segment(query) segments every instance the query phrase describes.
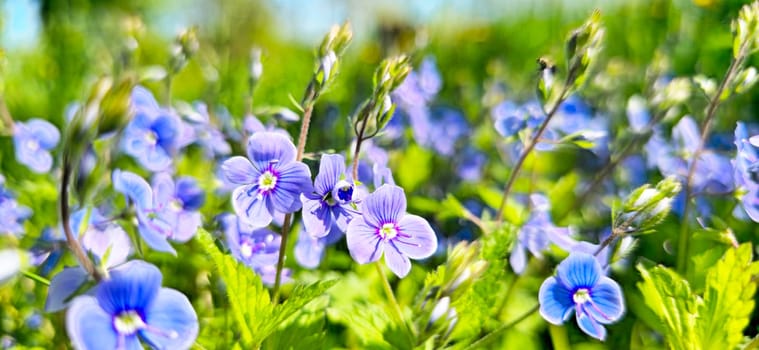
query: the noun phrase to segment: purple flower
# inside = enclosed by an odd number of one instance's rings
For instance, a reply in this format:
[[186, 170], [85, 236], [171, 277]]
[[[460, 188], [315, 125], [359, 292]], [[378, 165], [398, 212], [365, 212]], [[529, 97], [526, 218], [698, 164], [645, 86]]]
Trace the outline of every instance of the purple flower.
[[423, 259], [432, 255], [437, 250], [437, 238], [430, 225], [424, 218], [406, 213], [406, 200], [404, 190], [397, 186], [385, 184], [363, 200], [362, 218], [356, 218], [349, 223], [346, 235], [347, 243], [350, 253], [354, 260], [361, 264], [377, 261], [384, 253], [386, 265], [399, 277], [405, 277], [412, 267], [409, 258], [416, 259]]
[[198, 102], [194, 104], [195, 110], [185, 116], [192, 131], [192, 139], [203, 149], [204, 153], [207, 158], [212, 158], [216, 156], [223, 156], [231, 153], [231, 148], [225, 139], [224, 134], [219, 130], [211, 122], [208, 111], [208, 108], [204, 103]]
[[75, 348], [80, 349], [141, 349], [140, 340], [154, 348], [187, 349], [194, 343], [198, 333], [198, 321], [197, 316], [186, 296], [173, 289], [161, 288], [162, 276], [160, 270], [154, 266], [139, 260], [133, 260], [112, 271], [110, 278], [101, 282], [96, 288], [94, 296], [84, 295], [74, 299], [66, 315], [66, 324], [67, 332]]
[[203, 192], [197, 185], [194, 179], [187, 177], [179, 178], [176, 183], [167, 173], [160, 173], [154, 176], [152, 187], [141, 177], [131, 172], [117, 170], [113, 174], [113, 183], [116, 190], [122, 193], [135, 203], [139, 225], [139, 231], [142, 237], [150, 247], [158, 251], [176, 253], [168, 242], [169, 239], [182, 243], [187, 241], [193, 237], [197, 229], [202, 223], [202, 217], [198, 211], [202, 205], [205, 197]]
[[60, 134], [57, 128], [47, 121], [40, 119], [31, 119], [26, 122], [16, 122], [14, 126], [13, 137], [17, 160], [22, 164], [26, 165], [31, 170], [37, 173], [48, 173], [52, 167], [53, 159], [50, 152], [58, 143], [60, 138]]
[[19, 235], [24, 232], [23, 221], [31, 216], [32, 212], [29, 208], [18, 204], [15, 195], [10, 192], [5, 186], [5, 178], [0, 174], [0, 234]]
[[328, 234], [322, 237], [315, 237], [308, 234], [305, 230], [305, 226], [304, 226], [300, 233], [294, 249], [294, 255], [297, 262], [302, 266], [309, 269], [313, 269], [319, 266], [323, 258], [326, 247], [339, 241], [343, 236], [343, 232], [335, 226], [332, 226]]
[[144, 88], [137, 86], [132, 93], [132, 105], [134, 109], [134, 117], [129, 123], [124, 131], [122, 142], [124, 151], [138, 160], [141, 165], [151, 171], [164, 171], [172, 165], [172, 157], [181, 146], [184, 130], [181, 119], [169, 110], [161, 108], [157, 103], [150, 92]]
[[511, 253], [509, 261], [511, 266], [515, 273], [522, 274], [526, 268], [527, 260], [527, 251], [538, 258], [542, 258], [542, 252], [548, 249], [551, 243], [553, 243], [566, 250], [567, 250], [576, 243], [571, 237], [571, 229], [558, 227], [553, 224], [550, 217], [550, 204], [548, 200], [545, 196], [538, 194], [532, 194], [530, 198], [532, 209], [529, 219], [519, 230], [516, 243]]
[[755, 222], [759, 222], [759, 153], [757, 150], [757, 145], [750, 141], [758, 136], [749, 137], [748, 131], [745, 125], [739, 122], [735, 130], [735, 143], [737, 148], [737, 152], [733, 162], [735, 183], [744, 188], [747, 192], [740, 198], [744, 209], [750, 218]]
[[[255, 227], [240, 219], [237, 215], [229, 214], [224, 214], [220, 219], [225, 235], [230, 252], [235, 258], [249, 267], [261, 276], [263, 283], [270, 285], [274, 284], [276, 269], [276, 265], [278, 261], [281, 239], [280, 235], [268, 229]], [[286, 270], [286, 275], [290, 274], [290, 270]]]
[[274, 212], [291, 213], [301, 208], [300, 194], [309, 191], [311, 187], [310, 170], [304, 163], [295, 160], [296, 154], [295, 146], [287, 137], [275, 132], [259, 132], [254, 134], [249, 138], [247, 148], [248, 158], [236, 156], [225, 161], [222, 166], [225, 175], [230, 182], [239, 185], [232, 193], [232, 203], [236, 214], [249, 223], [257, 227], [264, 227], [271, 223]]
[[558, 265], [556, 276], [550, 277], [543, 282], [539, 292], [540, 314], [547, 322], [557, 325], [561, 325], [575, 312], [577, 323], [582, 331], [597, 339], [604, 340], [606, 336], [606, 330], [603, 325], [613, 323], [621, 318], [625, 310], [623, 296], [619, 285], [611, 279], [603, 275], [600, 264], [592, 255], [583, 253], [573, 253]]
[[314, 181], [313, 192], [301, 194], [301, 201], [303, 205], [302, 215], [305, 228], [309, 235], [316, 237], [326, 236], [334, 224], [340, 231], [345, 232], [348, 223], [356, 212], [358, 192], [354, 183], [346, 173], [345, 160], [343, 156], [338, 154], [324, 154], [321, 158], [319, 172]]

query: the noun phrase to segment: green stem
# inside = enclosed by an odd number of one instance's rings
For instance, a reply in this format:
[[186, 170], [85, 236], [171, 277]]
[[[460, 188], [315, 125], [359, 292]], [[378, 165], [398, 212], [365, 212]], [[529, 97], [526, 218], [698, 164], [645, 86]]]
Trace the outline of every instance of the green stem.
[[535, 147], [542, 136], [552, 118], [553, 118], [562, 102], [565, 100], [569, 91], [570, 82], [565, 82], [561, 92], [556, 102], [552, 105], [550, 110], [546, 114], [546, 118], [525, 148], [516, 162], [504, 188], [502, 196], [502, 201], [496, 215], [496, 222], [500, 224], [503, 220], [503, 215], [511, 189], [526, 159]]
[[504, 324], [468, 346], [465, 348], [466, 350], [483, 348], [483, 346], [495, 340], [497, 336], [511, 328], [520, 323], [539, 310], [539, 305], [535, 305], [535, 306], [514, 320], [508, 323], [504, 323]]
[[565, 327], [552, 324], [549, 324], [549, 332], [553, 347], [554, 350], [569, 350], [571, 349], [566, 329]]
[[29, 271], [22, 271], [22, 274], [26, 277], [37, 282], [45, 285], [48, 286], [50, 285], [50, 281], [41, 276]]
[[388, 299], [392, 305], [393, 313], [396, 320], [403, 328], [406, 332], [408, 336], [412, 344], [413, 342], [413, 334], [411, 330], [405, 320], [401, 309], [400, 305], [395, 297], [393, 290], [390, 284], [386, 274], [379, 261], [374, 263], [374, 264], [382, 282], [385, 293]]
[[725, 89], [745, 59], [750, 40], [746, 40], [741, 46], [738, 53], [731, 63], [723, 79], [714, 95], [713, 95], [707, 108], [705, 119], [702, 126], [702, 131], [698, 146], [692, 156], [685, 183], [685, 200], [682, 220], [678, 244], [676, 268], [679, 273], [687, 273], [687, 260], [689, 255], [690, 247], [689, 243], [690, 237], [688, 230], [688, 224], [689, 212], [691, 208], [692, 184], [693, 178], [697, 168], [697, 163], [700, 156], [704, 149], [705, 144], [710, 133], [717, 108], [720, 104], [722, 95]]

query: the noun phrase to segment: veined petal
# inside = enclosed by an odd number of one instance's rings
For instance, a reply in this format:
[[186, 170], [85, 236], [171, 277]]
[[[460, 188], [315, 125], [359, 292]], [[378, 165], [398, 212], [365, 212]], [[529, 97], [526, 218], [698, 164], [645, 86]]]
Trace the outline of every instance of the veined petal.
[[27, 121], [25, 124], [29, 132], [37, 141], [42, 148], [48, 150], [55, 148], [60, 139], [60, 133], [54, 125], [42, 119], [35, 118]]
[[169, 173], [165, 172], [155, 174], [152, 180], [152, 187], [154, 195], [154, 208], [161, 211], [164, 207], [168, 206], [175, 196], [175, 186], [174, 181]]
[[97, 288], [96, 293], [98, 303], [109, 315], [117, 315], [123, 311], [145, 311], [148, 306], [153, 302], [161, 286], [162, 278], [160, 270], [155, 266], [140, 260], [132, 260], [110, 271], [111, 278], [107, 280], [101, 281]]
[[549, 277], [542, 284], [539, 291], [540, 315], [548, 322], [557, 325], [563, 324], [571, 314], [575, 305], [570, 290], [561, 285], [555, 277]]
[[363, 215], [365, 220], [371, 225], [375, 227], [379, 227], [386, 223], [397, 223], [400, 217], [406, 213], [406, 200], [404, 190], [400, 187], [394, 185], [384, 184], [373, 193], [367, 196], [363, 204]]
[[436, 235], [427, 221], [423, 218], [416, 215], [405, 215], [398, 223], [399, 234], [392, 241], [395, 247], [402, 253], [412, 259], [423, 259], [432, 255], [437, 249], [438, 244]]
[[343, 156], [339, 154], [325, 154], [321, 156], [319, 172], [314, 181], [314, 187], [317, 193], [321, 195], [324, 195], [332, 191], [332, 190], [345, 172], [345, 160]]
[[259, 195], [258, 185], [249, 185], [245, 186], [241, 186], [234, 190], [232, 196], [232, 203], [236, 214], [245, 222], [257, 227], [263, 227], [269, 225], [272, 220], [272, 214], [266, 204], [265, 195]]
[[192, 211], [183, 211], [178, 214], [176, 224], [171, 239], [175, 241], [183, 243], [191, 239], [202, 225], [202, 218], [200, 213]]
[[402, 253], [397, 245], [392, 241], [380, 243], [386, 245], [385, 250], [385, 261], [390, 270], [400, 278], [405, 277], [410, 271], [411, 267], [411, 263], [408, 257]]
[[135, 203], [139, 210], [153, 209], [153, 192], [148, 183], [140, 176], [131, 172], [115, 169], [113, 172], [112, 179], [113, 185], [115, 190], [123, 194]]
[[329, 206], [320, 200], [309, 199], [302, 195], [301, 196], [301, 201], [303, 205], [302, 215], [305, 228], [308, 235], [315, 237], [323, 237], [328, 233], [333, 221], [333, 216]]
[[248, 159], [238, 156], [230, 158], [223, 162], [222, 167], [223, 174], [230, 183], [245, 185], [255, 183], [259, 174]]
[[561, 262], [557, 268], [557, 280], [568, 289], [572, 290], [579, 287], [590, 288], [595, 285], [602, 275], [602, 270], [598, 262], [593, 255], [578, 252], [570, 254], [565, 260]]
[[356, 218], [349, 223], [346, 235], [346, 240], [349, 251], [354, 260], [361, 264], [377, 261], [383, 255], [384, 245], [377, 234], [377, 228], [371, 226], [362, 218]]
[[172, 228], [159, 219], [153, 220], [140, 216], [140, 224], [138, 228], [141, 237], [151, 248], [157, 251], [170, 253], [176, 256], [176, 252], [168, 241], [168, 234], [171, 232]]
[[585, 307], [588, 314], [600, 323], [605, 324], [609, 324], [619, 320], [625, 311], [624, 302], [620, 286], [613, 280], [607, 277], [603, 276], [598, 282], [590, 291], [590, 295], [592, 306], [590, 303], [586, 303]]
[[194, 343], [198, 334], [198, 320], [195, 312], [186, 296], [175, 290], [167, 288], [161, 288], [153, 302], [145, 311], [145, 323], [149, 327], [140, 331], [141, 336], [155, 348], [166, 349], [189, 349]]
[[306, 189], [310, 187], [310, 172], [308, 168], [305, 164], [298, 162], [294, 162], [281, 165], [276, 168], [279, 174], [275, 188], [271, 192], [270, 197], [275, 209], [280, 212], [287, 213], [293, 212], [300, 208], [301, 204], [299, 198], [301, 193]]
[[50, 283], [45, 304], [45, 312], [55, 312], [64, 309], [68, 304], [68, 298], [72, 297], [82, 284], [87, 280], [88, 276], [87, 272], [80, 266], [73, 267], [67, 267], [53, 277]]
[[84, 295], [74, 299], [66, 314], [66, 327], [68, 335], [75, 349], [89, 350], [104, 349], [116, 349], [118, 336], [113, 326], [112, 315], [105, 311], [98, 303], [94, 297]]
[[581, 330], [592, 337], [596, 338], [602, 341], [605, 340], [606, 334], [606, 330], [604, 326], [599, 323], [591, 316], [582, 310], [588, 306], [587, 304], [583, 307], [578, 307], [580, 308], [576, 314], [577, 323]]
[[287, 164], [295, 161], [296, 153], [296, 149], [292, 141], [285, 136], [275, 132], [264, 131], [255, 133], [248, 138], [247, 151], [248, 157], [253, 164], [253, 166], [259, 170], [264, 169], [271, 162], [276, 162], [280, 164]]

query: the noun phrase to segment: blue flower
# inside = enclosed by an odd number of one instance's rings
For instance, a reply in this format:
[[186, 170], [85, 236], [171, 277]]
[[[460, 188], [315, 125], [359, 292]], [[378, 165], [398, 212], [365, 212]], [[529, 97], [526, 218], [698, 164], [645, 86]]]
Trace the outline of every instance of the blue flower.
[[337, 242], [343, 237], [343, 233], [338, 227], [333, 225], [330, 231], [324, 237], [315, 237], [309, 234], [305, 230], [305, 225], [301, 230], [294, 248], [294, 255], [297, 262], [302, 266], [309, 269], [313, 269], [319, 266], [324, 256], [324, 252], [328, 246]]
[[303, 205], [302, 215], [305, 228], [309, 235], [316, 237], [326, 236], [334, 224], [340, 231], [345, 232], [347, 225], [357, 211], [357, 201], [359, 189], [346, 173], [345, 160], [342, 155], [334, 154], [324, 154], [321, 158], [319, 172], [314, 181], [313, 192], [301, 194], [301, 201]]
[[437, 250], [437, 238], [432, 228], [424, 218], [406, 213], [406, 200], [404, 190], [397, 186], [385, 184], [363, 200], [362, 217], [357, 217], [350, 221], [346, 234], [346, 238], [349, 251], [354, 260], [361, 264], [377, 261], [384, 255], [386, 264], [399, 277], [405, 277], [412, 267], [409, 258], [418, 259], [423, 259], [432, 255]]
[[186, 296], [176, 290], [161, 287], [162, 277], [160, 270], [154, 266], [139, 260], [133, 260], [112, 271], [110, 278], [101, 282], [96, 288], [94, 295], [83, 295], [74, 299], [66, 315], [66, 324], [67, 332], [75, 348], [83, 350], [98, 349], [141, 349], [140, 339], [153, 348], [178, 349], [188, 349], [194, 344], [199, 328], [197, 316]]
[[740, 197], [743, 208], [751, 219], [756, 222], [759, 222], [759, 154], [758, 145], [750, 141], [758, 136], [749, 137], [748, 131], [746, 127], [743, 123], [739, 122], [735, 130], [735, 144], [737, 148], [737, 153], [733, 161], [735, 182], [747, 192]]
[[33, 171], [37, 173], [48, 173], [52, 167], [53, 159], [50, 152], [58, 143], [60, 138], [60, 134], [57, 128], [47, 121], [40, 119], [31, 119], [26, 122], [16, 122], [14, 126], [13, 138], [16, 155], [17, 160], [28, 167]]
[[225, 161], [222, 166], [225, 175], [230, 182], [239, 185], [232, 193], [232, 201], [235, 213], [248, 223], [257, 227], [263, 227], [270, 224], [275, 212], [290, 213], [297, 211], [301, 207], [300, 194], [309, 191], [311, 187], [310, 170], [304, 163], [295, 160], [296, 154], [295, 146], [287, 137], [275, 132], [257, 132], [249, 138], [247, 148], [248, 158], [236, 156]]
[[625, 312], [624, 302], [620, 286], [613, 280], [603, 275], [600, 264], [592, 255], [583, 253], [573, 253], [558, 265], [556, 276], [550, 277], [543, 282], [539, 292], [540, 314], [547, 322], [557, 325], [563, 325], [574, 311], [579, 328], [587, 334], [600, 340], [604, 340], [606, 336], [606, 330], [603, 325], [613, 323], [619, 320]]
[[31, 209], [30, 209], [17, 203], [15, 195], [10, 192], [5, 186], [5, 178], [0, 174], [0, 234], [19, 235], [24, 232], [23, 221], [30, 217], [32, 213]]
[[[274, 283], [275, 275], [270, 272], [276, 271], [276, 265], [278, 261], [281, 239], [280, 235], [266, 228], [258, 228], [251, 225], [240, 219], [237, 215], [229, 214], [223, 214], [220, 219], [221, 225], [225, 235], [227, 244], [230, 250], [231, 255], [244, 264], [252, 269], [261, 276], [263, 282], [270, 285]], [[291, 273], [286, 270], [286, 274]]]
[[139, 231], [142, 237], [150, 247], [158, 251], [176, 253], [172, 246], [168, 243], [168, 239], [182, 243], [187, 241], [193, 237], [197, 229], [202, 223], [202, 217], [198, 211], [204, 202], [205, 195], [194, 179], [187, 177], [179, 178], [176, 184], [169, 174], [165, 173], [156, 174], [153, 179], [152, 188], [143, 178], [133, 173], [116, 169], [113, 173], [113, 183], [114, 189], [128, 197], [135, 204], [139, 225]]
[[168, 169], [172, 164], [172, 157], [181, 146], [186, 132], [179, 117], [169, 110], [164, 109], [159, 106], [149, 91], [139, 86], [132, 91], [132, 104], [134, 111], [134, 117], [125, 128], [122, 140], [124, 151], [138, 160], [141, 165], [151, 171], [162, 171]]
[[208, 107], [204, 103], [198, 102], [194, 104], [195, 110], [191, 113], [187, 113], [185, 116], [192, 131], [191, 139], [203, 149], [204, 153], [207, 158], [212, 158], [216, 156], [223, 156], [231, 153], [231, 148], [225, 139], [224, 134], [219, 130], [211, 122], [208, 111]]
[[526, 223], [519, 230], [516, 243], [511, 253], [509, 261], [514, 272], [518, 274], [522, 274], [526, 268], [527, 260], [527, 251], [538, 258], [542, 258], [542, 252], [548, 249], [551, 243], [555, 244], [567, 251], [576, 243], [570, 236], [572, 234], [570, 229], [555, 226], [551, 220], [550, 215], [550, 204], [548, 200], [545, 196], [538, 194], [534, 194], [530, 196], [532, 208], [530, 216]]

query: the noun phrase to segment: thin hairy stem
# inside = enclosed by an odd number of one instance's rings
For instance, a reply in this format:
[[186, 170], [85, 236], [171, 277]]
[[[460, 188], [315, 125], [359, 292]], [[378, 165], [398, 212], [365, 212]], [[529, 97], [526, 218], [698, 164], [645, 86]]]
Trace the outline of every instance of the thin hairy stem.
[[704, 149], [705, 144], [713, 126], [713, 121], [718, 107], [721, 101], [721, 96], [729, 83], [747, 56], [747, 49], [751, 41], [747, 40], [741, 46], [738, 54], [732, 61], [721, 83], [711, 99], [707, 109], [698, 146], [692, 156], [684, 186], [685, 188], [685, 199], [680, 234], [678, 241], [678, 246], [676, 268], [681, 273], [686, 272], [687, 268], [687, 259], [689, 255], [689, 243], [690, 235], [688, 231], [688, 224], [689, 212], [691, 208], [691, 198], [693, 194], [692, 184], [693, 178], [697, 168], [697, 163], [700, 156]]
[[566, 99], [570, 86], [569, 82], [566, 82], [563, 87], [561, 92], [557, 100], [546, 114], [546, 118], [530, 141], [522, 152], [516, 163], [504, 188], [502, 196], [502, 201], [496, 215], [497, 224], [503, 222], [503, 215], [511, 189], [522, 167], [524, 162], [537, 144], [545, 130], [561, 104]]
[[483, 337], [471, 344], [465, 348], [466, 350], [475, 349], [480, 349], [489, 343], [496, 339], [497, 336], [511, 328], [520, 323], [539, 310], [539, 304], [533, 307], [523, 314], [509, 323], [505, 323]]
[[[310, 121], [315, 101], [317, 95], [311, 83], [308, 88], [303, 101], [304, 109], [300, 133], [298, 141], [296, 161], [302, 161], [310, 125]], [[276, 269], [275, 281], [273, 289], [273, 302], [278, 304], [279, 300], [282, 273], [284, 266], [284, 261], [290, 229], [292, 214], [290, 213], [285, 215], [281, 231], [281, 240]]]
[[405, 320], [401, 309], [400, 305], [395, 297], [393, 290], [390, 284], [386, 274], [379, 261], [374, 263], [374, 264], [382, 282], [385, 293], [388, 299], [392, 305], [393, 312], [396, 319], [399, 324], [404, 328], [413, 344], [413, 334], [411, 330]]
[[63, 157], [63, 165], [60, 192], [60, 214], [63, 228], [68, 246], [79, 262], [82, 267], [97, 281], [101, 280], [103, 276], [94, 265], [82, 248], [78, 240], [74, 235], [70, 226], [70, 213], [68, 191], [68, 187], [72, 171], [71, 159], [67, 151]]

